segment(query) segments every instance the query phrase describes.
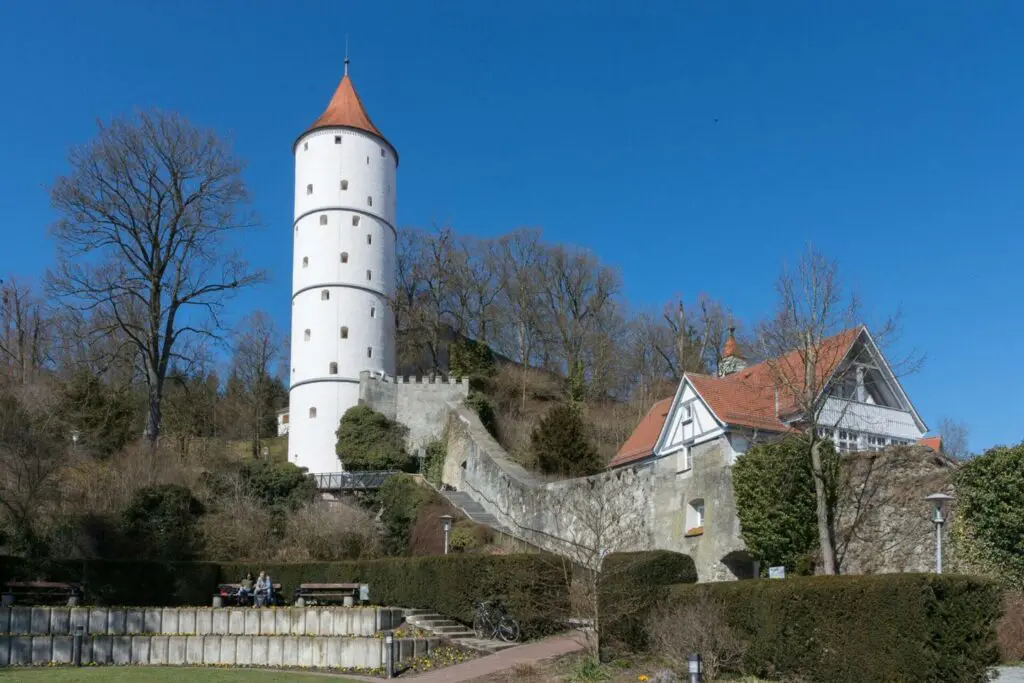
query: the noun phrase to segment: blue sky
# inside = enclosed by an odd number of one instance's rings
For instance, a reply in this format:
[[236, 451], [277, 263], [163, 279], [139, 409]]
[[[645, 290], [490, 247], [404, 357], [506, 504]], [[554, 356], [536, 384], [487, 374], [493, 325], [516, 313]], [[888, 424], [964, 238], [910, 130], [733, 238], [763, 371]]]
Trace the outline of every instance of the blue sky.
[[399, 151], [399, 223], [405, 226], [450, 223], [460, 231], [490, 236], [521, 226], [542, 227], [549, 239], [582, 244], [622, 270], [627, 297], [655, 307], [676, 294], [710, 293], [750, 320], [770, 312], [779, 267], [811, 241], [838, 261], [873, 320], [901, 308], [905, 331], [895, 353], [925, 352], [926, 365], [903, 381], [921, 414], [933, 428], [944, 414], [968, 422], [974, 450], [1024, 438], [1024, 367], [1017, 359], [1024, 328], [1022, 304], [1024, 129], [1024, 2], [640, 2], [297, 2], [180, 0], [169, 3], [48, 1], [0, 3], [0, 140], [0, 273], [35, 278], [54, 262], [47, 188], [64, 169], [67, 147], [91, 139], [96, 121], [146, 106], [172, 109], [230, 136], [243, 159], [263, 228], [246, 245], [249, 260], [271, 272], [270, 283], [236, 301], [236, 314], [263, 307], [287, 328], [292, 204], [292, 141], [324, 108], [341, 74], [345, 33], [349, 34], [353, 79], [372, 118]]

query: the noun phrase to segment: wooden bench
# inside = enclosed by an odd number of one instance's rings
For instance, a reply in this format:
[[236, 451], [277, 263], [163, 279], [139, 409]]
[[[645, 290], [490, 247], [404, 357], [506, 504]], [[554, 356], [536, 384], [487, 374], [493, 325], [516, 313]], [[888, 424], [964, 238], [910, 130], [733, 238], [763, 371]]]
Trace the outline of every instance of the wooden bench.
[[13, 604], [17, 602], [41, 605], [62, 605], [75, 606], [79, 604], [82, 594], [80, 587], [74, 584], [63, 582], [39, 581], [11, 581], [4, 584], [5, 588], [4, 603]]
[[295, 603], [300, 600], [307, 601], [314, 601], [318, 603], [343, 603], [348, 599], [354, 604], [359, 595], [361, 584], [353, 583], [303, 583], [295, 590], [294, 597]]

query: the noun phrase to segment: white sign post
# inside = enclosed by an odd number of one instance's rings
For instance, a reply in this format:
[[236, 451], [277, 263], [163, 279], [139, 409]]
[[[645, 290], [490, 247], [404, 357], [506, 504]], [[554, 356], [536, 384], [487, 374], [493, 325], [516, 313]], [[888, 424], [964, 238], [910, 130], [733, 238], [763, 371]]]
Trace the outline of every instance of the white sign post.
[[782, 566], [769, 567], [769, 579], [784, 579], [786, 574], [785, 568], [786, 567]]

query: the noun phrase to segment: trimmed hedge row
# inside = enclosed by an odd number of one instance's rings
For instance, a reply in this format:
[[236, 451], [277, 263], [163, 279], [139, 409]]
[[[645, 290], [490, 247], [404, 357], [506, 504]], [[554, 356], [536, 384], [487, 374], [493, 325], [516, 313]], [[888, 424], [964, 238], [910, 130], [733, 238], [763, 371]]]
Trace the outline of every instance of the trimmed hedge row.
[[569, 616], [568, 592], [560, 562], [539, 554], [497, 556], [459, 555], [380, 559], [376, 560], [288, 564], [249, 563], [221, 564], [220, 581], [236, 581], [247, 572], [266, 570], [275, 582], [280, 582], [286, 598], [290, 598], [294, 589], [304, 582], [356, 582], [369, 584], [371, 602], [432, 610], [468, 624], [472, 624], [475, 600], [501, 595], [510, 612], [519, 620], [524, 636], [531, 637], [548, 634], [563, 629]]
[[99, 560], [44, 560], [35, 562], [16, 557], [0, 556], [0, 583], [15, 580], [31, 580], [42, 579], [82, 584], [88, 602], [103, 605], [141, 606], [148, 605], [163, 606], [204, 605], [209, 603], [218, 578], [218, 564], [208, 562], [170, 562]]
[[673, 584], [692, 584], [698, 580], [695, 565], [690, 556], [670, 551], [659, 550], [640, 552], [614, 553], [605, 558], [598, 586], [598, 608], [601, 619], [602, 658], [618, 652], [644, 651], [647, 647], [647, 623], [651, 610], [665, 598]]
[[879, 681], [946, 683], [953, 682], [974, 683], [988, 680], [986, 670], [998, 660], [995, 624], [1001, 612], [1001, 590], [993, 583], [972, 577], [924, 574], [895, 574], [846, 577], [819, 577], [748, 581], [673, 587], [669, 598], [681, 604], [696, 602], [705, 594], [724, 604], [731, 628], [746, 644], [741, 673], [765, 677], [787, 677], [836, 683], [872, 683]]

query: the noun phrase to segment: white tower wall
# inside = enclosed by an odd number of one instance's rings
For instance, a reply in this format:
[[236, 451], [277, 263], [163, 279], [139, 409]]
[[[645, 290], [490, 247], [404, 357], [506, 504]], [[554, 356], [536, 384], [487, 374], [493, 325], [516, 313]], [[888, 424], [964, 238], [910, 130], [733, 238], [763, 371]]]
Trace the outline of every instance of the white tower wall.
[[335, 453], [336, 433], [343, 412], [359, 402], [359, 372], [365, 370], [395, 374], [395, 321], [388, 302], [394, 290], [396, 243], [395, 219], [397, 158], [394, 149], [383, 139], [357, 129], [330, 126], [308, 131], [295, 144], [295, 179], [289, 451], [289, 461], [314, 473], [341, 471], [342, 467]]

